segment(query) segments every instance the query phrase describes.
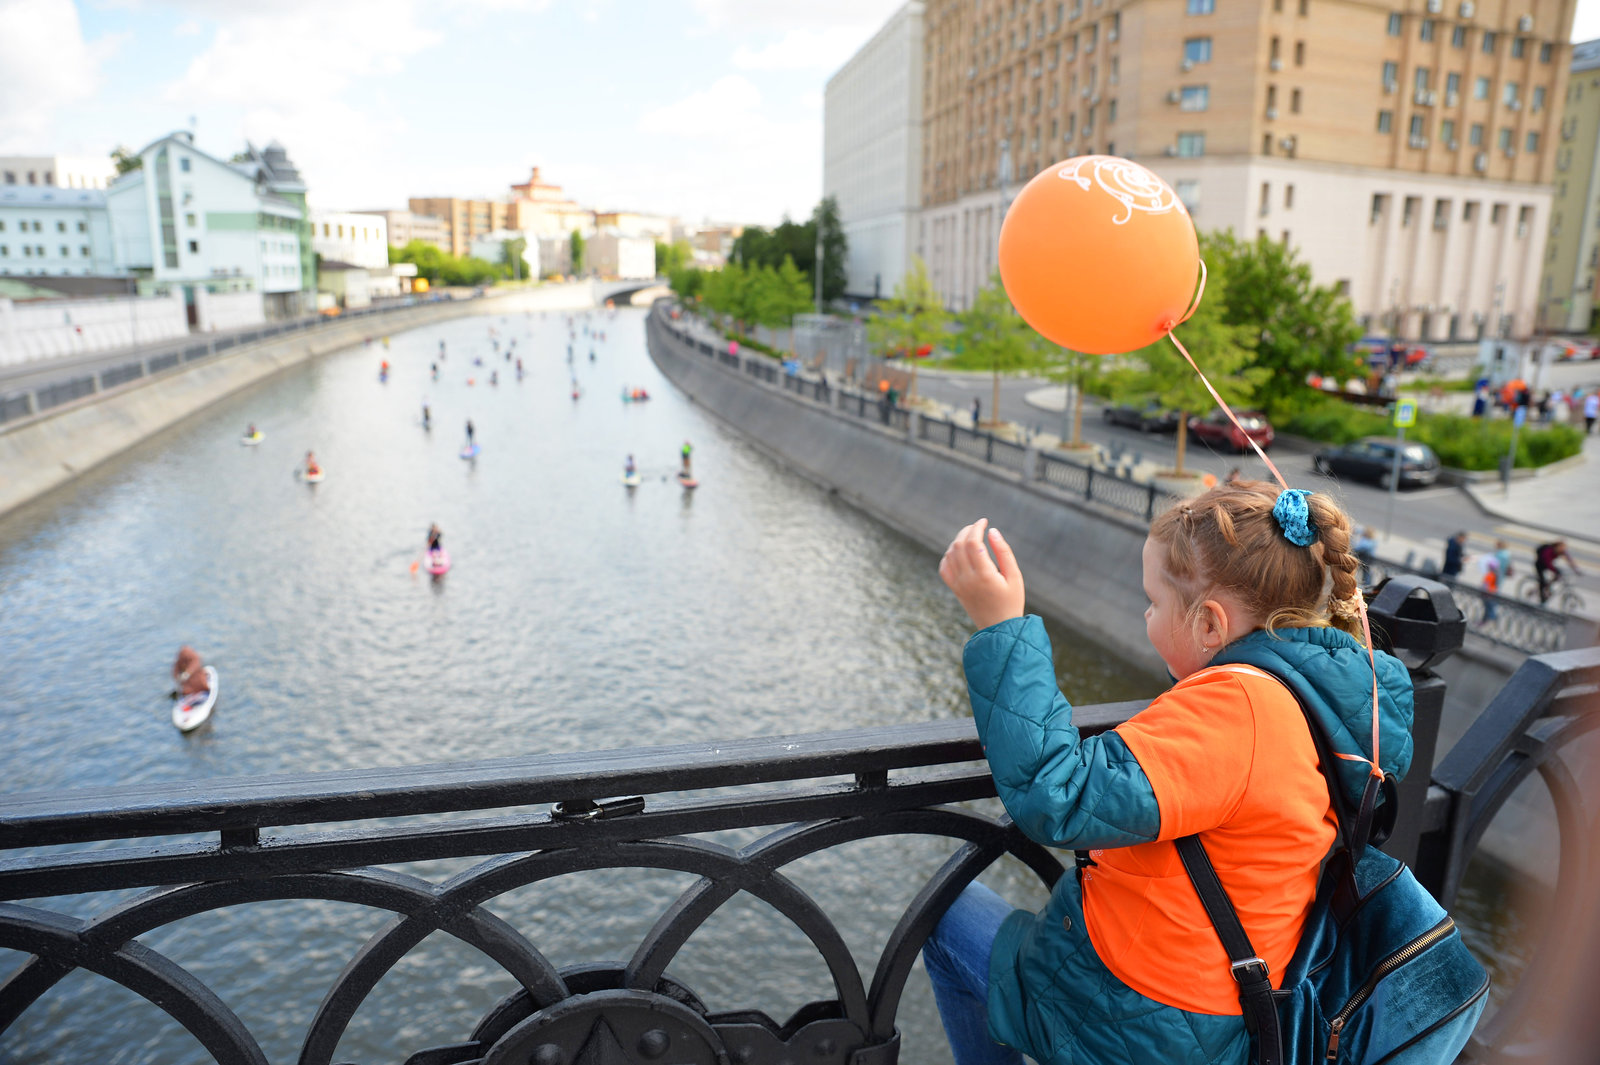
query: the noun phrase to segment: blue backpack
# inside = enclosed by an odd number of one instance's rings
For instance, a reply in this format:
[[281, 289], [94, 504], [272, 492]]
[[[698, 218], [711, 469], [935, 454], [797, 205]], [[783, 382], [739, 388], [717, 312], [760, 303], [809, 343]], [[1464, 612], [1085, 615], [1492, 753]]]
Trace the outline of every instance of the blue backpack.
[[[1229, 957], [1257, 1065], [1381, 1065], [1448, 1065], [1465, 1045], [1487, 1003], [1489, 976], [1465, 945], [1451, 917], [1417, 881], [1405, 864], [1377, 849], [1392, 828], [1397, 801], [1394, 777], [1369, 777], [1358, 808], [1353, 812], [1335, 774], [1334, 749], [1318, 718], [1302, 704], [1339, 824], [1339, 839], [1320, 876], [1315, 899], [1279, 991], [1272, 988], [1266, 965], [1256, 954], [1197, 835], [1176, 839], [1176, 847]], [[1381, 798], [1385, 824], [1377, 824]]]

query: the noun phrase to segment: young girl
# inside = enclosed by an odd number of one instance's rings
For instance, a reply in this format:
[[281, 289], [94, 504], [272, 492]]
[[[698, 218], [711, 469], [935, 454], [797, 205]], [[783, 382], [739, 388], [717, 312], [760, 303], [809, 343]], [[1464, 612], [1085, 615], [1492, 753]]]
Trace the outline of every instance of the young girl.
[[1375, 669], [1383, 769], [1399, 776], [1409, 767], [1412, 689], [1405, 667], [1381, 651], [1371, 658], [1360, 636], [1356, 558], [1350, 551], [1350, 521], [1329, 497], [1243, 480], [1220, 486], [1157, 517], [1142, 551], [1148, 637], [1176, 682], [1147, 708], [1112, 732], [1083, 739], [1071, 723], [1071, 707], [1056, 687], [1050, 643], [1039, 617], [1023, 615], [1023, 578], [1005, 540], [981, 520], [958, 533], [939, 570], [980, 630], [966, 644], [964, 663], [977, 728], [1003, 804], [1021, 831], [1047, 845], [1089, 852], [1077, 876], [1062, 876], [1042, 913], [1015, 910], [987, 888], [972, 884], [947, 912], [925, 946], [924, 957], [957, 1065], [1020, 1062], [1023, 1052], [1040, 1063], [1245, 1062], [1250, 1045], [1229, 961], [1171, 841], [1197, 832], [1276, 988], [1296, 947], [1336, 825], [1311, 735], [1294, 695], [1328, 724], [1353, 803], [1370, 768]]

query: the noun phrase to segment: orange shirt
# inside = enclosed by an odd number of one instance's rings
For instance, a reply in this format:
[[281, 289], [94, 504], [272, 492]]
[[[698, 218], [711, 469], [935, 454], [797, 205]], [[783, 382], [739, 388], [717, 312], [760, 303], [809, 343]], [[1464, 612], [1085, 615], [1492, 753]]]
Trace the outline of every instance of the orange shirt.
[[1238, 1016], [1242, 1010], [1227, 956], [1171, 841], [1197, 831], [1258, 955], [1268, 964], [1274, 987], [1279, 986], [1313, 900], [1322, 861], [1336, 835], [1336, 822], [1309, 728], [1294, 698], [1279, 681], [1248, 666], [1221, 666], [1200, 671], [1177, 684], [1117, 730], [1149, 779], [1160, 810], [1160, 836], [1152, 843], [1091, 852], [1097, 865], [1084, 876], [1083, 897], [1086, 928], [1100, 958], [1125, 984], [1149, 998], [1195, 1013]]

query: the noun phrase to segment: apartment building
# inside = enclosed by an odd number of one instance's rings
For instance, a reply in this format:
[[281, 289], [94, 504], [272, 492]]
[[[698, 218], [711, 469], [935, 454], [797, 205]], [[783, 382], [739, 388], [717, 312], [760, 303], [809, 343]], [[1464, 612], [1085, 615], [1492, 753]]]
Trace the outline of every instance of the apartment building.
[[388, 242], [393, 246], [402, 247], [414, 240], [420, 240], [444, 249], [448, 243], [449, 235], [446, 227], [441, 220], [432, 216], [416, 214], [408, 210], [371, 210], [357, 213], [378, 217], [386, 228]]
[[106, 189], [117, 176], [114, 164], [109, 156], [86, 156], [47, 155], [43, 156], [0, 156], [0, 184], [56, 187], [70, 189]]
[[105, 191], [96, 189], [23, 184], [0, 187], [0, 275], [41, 276], [106, 276], [118, 273], [113, 256], [113, 245]]
[[912, 250], [912, 238], [921, 197], [923, 37], [924, 2], [911, 0], [894, 13], [888, 21], [827, 83], [824, 100], [823, 195], [835, 198], [842, 230], [847, 240], [846, 294], [868, 298], [890, 295], [905, 273]]
[[1052, 161], [1093, 152], [1131, 157], [1163, 175], [1189, 206], [1198, 227], [1287, 241], [1309, 265], [1318, 281], [1344, 290], [1367, 325], [1394, 323], [1403, 336], [1435, 340], [1533, 331], [1559, 121], [1556, 106], [1566, 92], [1573, 0], [932, 0], [924, 17], [922, 203], [914, 244], [951, 306], [965, 307], [993, 269], [1000, 221], [1019, 186]]
[[1600, 303], [1600, 39], [1574, 45], [1569, 80], [1564, 98], [1555, 163], [1554, 198], [1540, 292], [1544, 326], [1554, 332], [1586, 332], [1591, 326], [1595, 306]]
[[408, 206], [412, 215], [426, 215], [438, 218], [444, 226], [446, 239], [445, 250], [456, 256], [468, 256], [474, 239], [491, 232], [515, 227], [508, 224], [509, 204], [499, 201], [462, 199], [447, 197], [423, 197], [409, 199]]
[[364, 213], [334, 211], [311, 207], [310, 212], [311, 248], [322, 260], [346, 263], [367, 269], [380, 269], [388, 265], [389, 240], [386, 221], [381, 217]]

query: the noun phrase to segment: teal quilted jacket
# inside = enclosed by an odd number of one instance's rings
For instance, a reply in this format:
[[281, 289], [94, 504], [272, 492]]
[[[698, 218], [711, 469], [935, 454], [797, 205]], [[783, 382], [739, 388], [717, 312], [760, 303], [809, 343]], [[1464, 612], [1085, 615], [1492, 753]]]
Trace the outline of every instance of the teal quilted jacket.
[[[966, 644], [964, 663], [978, 733], [1005, 808], [1023, 832], [1045, 845], [1077, 849], [1111, 848], [1153, 841], [1160, 831], [1160, 814], [1154, 792], [1133, 754], [1114, 731], [1083, 739], [1072, 723], [1070, 705], [1057, 687], [1051, 645], [1040, 618], [1029, 615], [980, 630]], [[1147, 998], [1122, 984], [1097, 958], [1084, 926], [1077, 878], [1063, 876], [1040, 914], [1016, 911], [1003, 923], [991, 953], [989, 1000], [990, 1034], [1042, 1063], [1243, 1062], [1249, 1049], [1241, 1017], [1192, 1014]], [[1372, 671], [1362, 645], [1339, 629], [1293, 628], [1249, 634], [1224, 648], [1212, 662], [1253, 664], [1285, 679], [1313, 712], [1323, 717], [1340, 751], [1369, 756]], [[1381, 756], [1385, 770], [1403, 776], [1411, 760], [1412, 689], [1408, 673], [1397, 660], [1381, 652], [1376, 656], [1380, 694]], [[1345, 781], [1357, 798], [1366, 767], [1350, 762]]]

